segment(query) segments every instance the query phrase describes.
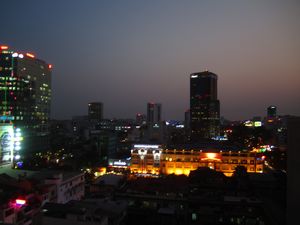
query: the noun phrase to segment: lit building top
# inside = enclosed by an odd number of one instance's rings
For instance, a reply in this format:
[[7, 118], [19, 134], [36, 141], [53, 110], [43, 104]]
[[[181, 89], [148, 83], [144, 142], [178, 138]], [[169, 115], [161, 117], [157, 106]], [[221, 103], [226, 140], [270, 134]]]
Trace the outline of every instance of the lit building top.
[[7, 46], [0, 46], [0, 96], [2, 103], [0, 109], [0, 116], [7, 116], [6, 119], [13, 120], [14, 124], [21, 126], [30, 126], [39, 132], [43, 132], [47, 130], [47, 122], [50, 117], [51, 89], [51, 71], [52, 65], [45, 62], [43, 60], [37, 59], [35, 55], [31, 53], [21, 53], [10, 50]]

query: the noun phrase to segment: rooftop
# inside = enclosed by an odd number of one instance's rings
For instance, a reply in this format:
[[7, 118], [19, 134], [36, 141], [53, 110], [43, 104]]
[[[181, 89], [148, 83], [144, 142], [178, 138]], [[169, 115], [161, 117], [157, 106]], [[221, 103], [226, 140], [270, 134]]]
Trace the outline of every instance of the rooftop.
[[0, 167], [0, 174], [5, 174], [16, 179], [21, 178], [25, 178], [37, 180], [52, 179], [55, 177], [59, 176], [61, 173], [62, 177], [62, 180], [65, 181], [71, 178], [79, 175], [83, 173], [81, 172], [71, 171], [67, 171], [49, 170], [45, 169], [37, 171], [30, 170], [26, 170], [12, 169], [11, 167], [7, 166], [2, 166], [4, 167]]

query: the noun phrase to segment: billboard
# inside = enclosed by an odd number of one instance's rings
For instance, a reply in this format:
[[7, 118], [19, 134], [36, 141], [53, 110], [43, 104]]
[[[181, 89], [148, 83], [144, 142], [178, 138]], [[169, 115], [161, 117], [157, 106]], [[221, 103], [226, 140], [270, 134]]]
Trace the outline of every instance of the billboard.
[[0, 164], [8, 163], [12, 162], [13, 158], [14, 142], [14, 132], [13, 125], [7, 124], [0, 124]]
[[130, 166], [130, 161], [126, 159], [109, 159], [109, 161], [108, 165], [112, 167], [126, 167]]

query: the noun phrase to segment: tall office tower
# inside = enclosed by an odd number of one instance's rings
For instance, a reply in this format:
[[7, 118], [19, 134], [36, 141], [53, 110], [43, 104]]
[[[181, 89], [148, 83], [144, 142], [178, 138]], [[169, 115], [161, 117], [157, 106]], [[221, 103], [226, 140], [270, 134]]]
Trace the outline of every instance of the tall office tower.
[[29, 53], [23, 54], [11, 50], [6, 46], [0, 46], [0, 100], [1, 104], [0, 109], [0, 123], [11, 123], [20, 130], [24, 138], [21, 145], [23, 146], [18, 149], [30, 152], [44, 150], [49, 148], [49, 123], [50, 113], [51, 91], [51, 71], [52, 65], [48, 64]]
[[194, 143], [202, 139], [210, 139], [219, 135], [220, 129], [220, 105], [219, 101], [217, 97], [217, 75], [209, 71], [205, 71], [201, 72], [194, 73], [190, 75], [190, 105], [191, 121], [190, 125], [191, 129], [191, 139]]
[[88, 104], [88, 116], [90, 121], [98, 122], [103, 119], [103, 103], [99, 102], [92, 102]]
[[277, 107], [275, 106], [269, 106], [267, 109], [267, 117], [270, 118], [275, 118], [277, 115]]
[[150, 124], [155, 124], [161, 122], [161, 105], [160, 103], [156, 103], [150, 102], [151, 103], [147, 103], [147, 123]]

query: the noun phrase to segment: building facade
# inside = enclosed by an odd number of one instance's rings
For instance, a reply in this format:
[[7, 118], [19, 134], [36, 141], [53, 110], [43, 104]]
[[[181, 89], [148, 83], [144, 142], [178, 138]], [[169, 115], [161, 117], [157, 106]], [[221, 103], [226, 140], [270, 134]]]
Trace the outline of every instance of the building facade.
[[132, 173], [149, 174], [154, 174], [158, 175], [160, 172], [160, 166], [162, 149], [160, 145], [159, 145], [158, 145], [136, 144], [131, 151], [131, 158], [130, 169]]
[[0, 100], [1, 104], [0, 109], [0, 123], [11, 123], [16, 127], [21, 129], [25, 137], [22, 148], [28, 151], [39, 151], [44, 148], [47, 149], [49, 145], [49, 123], [50, 115], [51, 93], [51, 73], [52, 65], [47, 63], [42, 60], [36, 58], [33, 54], [27, 53], [22, 54], [11, 50], [6, 46], [0, 46]]
[[213, 73], [208, 71], [201, 72], [190, 74], [190, 118], [191, 138], [193, 142], [197, 142], [200, 139], [210, 139], [215, 137], [219, 135], [220, 131], [220, 104], [217, 95], [217, 75]]
[[75, 173], [77, 172], [71, 173], [60, 173], [52, 175], [51, 177], [44, 180], [44, 183], [48, 185], [52, 185], [56, 186], [56, 197], [54, 201], [54, 202], [63, 204], [68, 202], [72, 200], [80, 200], [84, 197], [85, 193], [85, 181], [84, 174], [82, 173]]
[[164, 174], [189, 175], [190, 171], [196, 170], [199, 167], [208, 167], [217, 171], [222, 172], [227, 176], [231, 176], [234, 172], [237, 166], [244, 166], [249, 173], [263, 173], [263, 167], [264, 157], [260, 154], [254, 152], [230, 151], [224, 151], [189, 149], [190, 150], [180, 149], [164, 149], [158, 145], [135, 145], [131, 153], [131, 165], [130, 169], [132, 173], [157, 174]]
[[263, 158], [256, 153], [244, 152], [220, 151], [213, 151], [191, 150], [182, 150], [167, 149], [163, 150], [161, 158], [161, 172], [164, 174], [172, 174], [181, 175], [179, 174], [189, 175], [190, 171], [195, 170], [199, 167], [208, 167], [217, 171], [222, 172], [227, 176], [231, 176], [234, 172], [237, 166], [244, 166], [249, 173], [263, 173]]

